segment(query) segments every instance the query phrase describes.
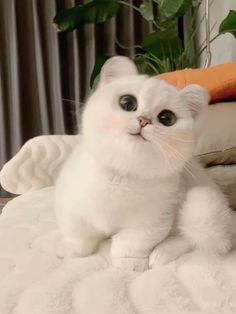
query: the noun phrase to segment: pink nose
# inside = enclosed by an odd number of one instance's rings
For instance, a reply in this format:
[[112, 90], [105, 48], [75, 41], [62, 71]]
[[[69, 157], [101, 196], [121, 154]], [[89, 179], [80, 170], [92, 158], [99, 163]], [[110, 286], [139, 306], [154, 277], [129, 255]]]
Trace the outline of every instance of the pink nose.
[[141, 127], [144, 127], [149, 124], [153, 124], [152, 123], [151, 119], [141, 116], [139, 117], [138, 118], [138, 119], [140, 123]]

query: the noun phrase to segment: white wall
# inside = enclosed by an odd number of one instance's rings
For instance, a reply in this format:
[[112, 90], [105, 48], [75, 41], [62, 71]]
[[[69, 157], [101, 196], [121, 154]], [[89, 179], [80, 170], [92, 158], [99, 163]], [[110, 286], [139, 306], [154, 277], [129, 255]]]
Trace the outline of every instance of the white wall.
[[[222, 63], [232, 61], [236, 61], [236, 39], [230, 34], [224, 34], [218, 38], [211, 44], [212, 56], [212, 60], [211, 65], [221, 64]], [[212, 27], [216, 22], [216, 24], [211, 34], [211, 38], [215, 36], [218, 32], [219, 26], [221, 22], [227, 15], [230, 9], [236, 10], [236, 0], [213, 0], [210, 9], [210, 23]], [[204, 21], [200, 28], [197, 44], [202, 43], [205, 38], [205, 26]], [[204, 10], [205, 0], [203, 0], [200, 10], [199, 15], [199, 21], [204, 14]], [[203, 66], [205, 60], [205, 56], [203, 54], [200, 59], [200, 66]]]

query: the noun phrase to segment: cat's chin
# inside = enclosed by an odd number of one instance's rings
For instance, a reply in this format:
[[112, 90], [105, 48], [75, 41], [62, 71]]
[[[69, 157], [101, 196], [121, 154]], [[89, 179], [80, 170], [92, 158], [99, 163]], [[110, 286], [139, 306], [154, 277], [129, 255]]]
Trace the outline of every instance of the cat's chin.
[[[109, 138], [100, 136], [97, 133], [97, 137], [93, 136], [86, 139], [86, 146], [96, 161], [96, 163], [101, 165], [105, 168], [108, 168], [119, 175], [124, 176], [128, 175], [129, 176], [143, 179], [164, 178], [176, 175], [181, 171], [184, 165], [182, 159], [172, 167], [168, 163], [164, 155], [159, 152], [158, 147], [147, 138], [145, 134], [136, 133], [134, 134], [127, 133], [126, 136], [113, 136]], [[97, 141], [94, 141], [95, 137]]]
[[137, 152], [132, 155], [126, 155], [121, 152], [116, 154], [107, 154], [102, 157], [97, 155], [96, 160], [102, 164], [106, 168], [107, 168], [121, 176], [128, 176], [141, 179], [147, 180], [156, 178], [163, 179], [173, 176], [177, 175], [181, 171], [182, 167], [178, 169], [175, 168], [171, 169], [164, 164], [160, 161], [154, 156], [150, 157], [152, 155], [147, 151], [151, 152], [142, 144], [146, 142], [143, 138], [134, 138], [131, 142], [136, 142], [135, 147], [140, 146], [140, 149], [135, 151]]

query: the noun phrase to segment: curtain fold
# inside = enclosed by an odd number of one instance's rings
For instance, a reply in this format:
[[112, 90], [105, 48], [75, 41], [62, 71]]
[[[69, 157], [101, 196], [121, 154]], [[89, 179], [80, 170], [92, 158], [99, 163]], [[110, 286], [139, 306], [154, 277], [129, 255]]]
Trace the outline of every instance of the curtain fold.
[[[14, 1], [10, 0], [5, 2], [7, 3], [0, 2], [1, 21], [0, 34], [1, 45], [0, 50], [1, 78], [1, 85], [2, 89], [1, 98], [1, 104], [3, 116], [0, 118], [3, 120], [4, 130], [1, 130], [1, 139], [5, 138], [4, 143], [8, 146], [4, 149], [9, 155], [9, 151], [15, 153], [20, 146], [19, 145], [22, 141], [22, 134], [20, 108], [19, 85], [19, 60], [17, 52], [17, 40], [16, 15]], [[12, 18], [8, 18], [10, 14]], [[2, 152], [2, 144], [0, 147]], [[6, 134], [5, 130], [9, 131]]]
[[[140, 43], [148, 30], [148, 24], [142, 22], [140, 16], [127, 7], [122, 7], [117, 17], [111, 19], [105, 23], [97, 25], [88, 25], [70, 33], [57, 33], [52, 21], [58, 10], [71, 7], [78, 3], [83, 3], [87, 1], [63, 0], [0, 0], [0, 167], [16, 153], [27, 140], [35, 136], [46, 134], [74, 134], [79, 129], [79, 117], [86, 98], [90, 92], [90, 78], [96, 56], [121, 54], [129, 56], [133, 55], [134, 51], [121, 48], [117, 43], [116, 39], [125, 46], [130, 46], [136, 43]], [[130, 1], [140, 5], [141, 0]]]

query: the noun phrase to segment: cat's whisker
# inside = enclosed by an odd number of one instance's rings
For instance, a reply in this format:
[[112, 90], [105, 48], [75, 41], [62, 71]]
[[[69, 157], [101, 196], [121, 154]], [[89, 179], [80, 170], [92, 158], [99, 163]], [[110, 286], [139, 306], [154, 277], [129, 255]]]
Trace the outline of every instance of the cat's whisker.
[[189, 161], [184, 158], [182, 154], [172, 146], [166, 143], [165, 143], [171, 150], [174, 155], [175, 156], [179, 159], [184, 161], [185, 165], [184, 163], [184, 168], [189, 172], [194, 179], [196, 179], [196, 178], [192, 172], [191, 171], [189, 167], [188, 168]]
[[154, 139], [154, 136], [151, 136], [151, 140], [157, 144], [158, 146], [158, 148], [161, 152], [167, 165], [168, 169], [169, 167], [170, 172], [173, 168], [167, 156], [167, 153], [164, 148], [161, 144], [160, 142], [155, 140], [156, 139], [156, 135]]
[[[193, 179], [196, 183], [198, 180], [194, 174], [192, 172], [187, 165], [187, 162], [186, 162], [183, 167], [184, 171], [185, 169]], [[179, 157], [174, 151], [172, 151], [170, 152], [175, 159], [176, 160], [178, 161], [180, 159], [180, 155]]]
[[173, 153], [175, 157], [181, 159], [183, 162], [184, 160], [184, 169], [190, 174], [193, 179], [197, 182], [199, 181], [198, 179], [192, 172], [188, 166], [189, 162], [190, 161], [186, 160], [182, 154], [172, 146], [169, 144], [165, 142], [161, 142], [165, 145], [170, 149], [171, 149], [172, 153], [173, 156]]
[[193, 143], [194, 141], [195, 140], [190, 140], [181, 138], [176, 136], [176, 135], [169, 134], [164, 132], [161, 132], [158, 134], [166, 136], [164, 135], [166, 135], [170, 138], [172, 138], [178, 141], [188, 143]]
[[[178, 161], [178, 156], [176, 154], [175, 155], [173, 151], [169, 151], [168, 153], [171, 157], [172, 159]], [[172, 163], [171, 166], [172, 164], [172, 169], [177, 170], [177, 166], [176, 163]]]
[[84, 105], [86, 103], [78, 101], [70, 99], [64, 98], [61, 99], [64, 101], [65, 101], [77, 104], [82, 105]]
[[165, 150], [162, 146], [160, 142], [157, 142], [157, 143], [162, 154], [166, 163], [168, 168], [169, 168], [170, 172], [173, 168], [173, 166], [170, 162], [167, 156], [166, 157], [167, 153]]
[[[166, 144], [168, 143], [166, 143], [161, 140], [161, 143], [164, 145], [162, 146], [159, 141], [159, 147], [162, 147], [162, 151], [164, 150], [169, 157], [170, 153], [172, 158], [173, 159], [177, 161], [180, 159], [176, 153], [174, 152], [173, 148], [168, 145]], [[168, 157], [166, 157], [166, 159], [168, 162], [169, 168], [171, 171], [174, 170], [178, 170], [178, 169], [175, 163], [171, 163]], [[168, 146], [169, 152], [168, 150], [168, 154], [165, 150], [163, 146], [166, 145], [167, 148]], [[170, 150], [171, 147], [171, 151]]]
[[179, 170], [177, 166], [177, 162], [179, 161], [179, 158], [173, 151], [169, 151], [168, 153], [170, 157], [171, 157], [173, 162], [171, 164], [172, 166], [172, 170], [177, 171], [175, 172], [179, 172]]

